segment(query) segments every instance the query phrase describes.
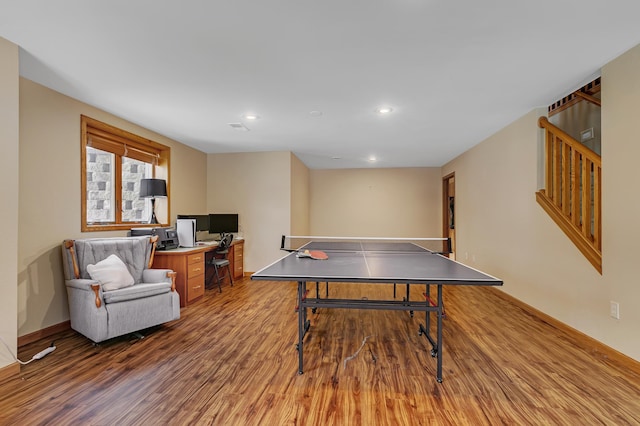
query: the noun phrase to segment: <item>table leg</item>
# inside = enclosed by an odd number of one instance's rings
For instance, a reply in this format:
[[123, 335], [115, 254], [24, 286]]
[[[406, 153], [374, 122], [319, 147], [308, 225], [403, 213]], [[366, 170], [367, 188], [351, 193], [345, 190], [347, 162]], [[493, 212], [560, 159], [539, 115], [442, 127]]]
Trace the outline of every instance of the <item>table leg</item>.
[[306, 330], [306, 307], [303, 307], [303, 300], [306, 290], [306, 283], [299, 280], [298, 285], [298, 345], [297, 345], [299, 365], [298, 373], [299, 375], [303, 374], [303, 343], [304, 337]]
[[[321, 298], [319, 291], [319, 282], [317, 282], [315, 283], [316, 287], [316, 298], [319, 299]], [[312, 313], [316, 313], [317, 309], [315, 307], [311, 309]]]
[[432, 357], [436, 358], [437, 365], [436, 378], [438, 382], [442, 383], [442, 347], [443, 335], [442, 331], [443, 325], [443, 304], [442, 285], [438, 283], [438, 288], [437, 305], [431, 305], [430, 290], [430, 285], [426, 284], [425, 296], [427, 309], [435, 307], [436, 319], [437, 322], [436, 329], [437, 327], [435, 339], [430, 334], [431, 309], [428, 309], [425, 313], [425, 324], [420, 324], [419, 329], [419, 335], [424, 335], [432, 346], [431, 353]]
[[437, 321], [437, 380], [440, 384], [442, 381], [442, 363], [443, 349], [442, 345], [443, 337], [443, 293], [443, 288], [441, 284], [438, 284], [438, 298]]
[[[404, 300], [408, 302], [410, 301], [410, 283], [406, 283], [406, 295]], [[414, 311], [412, 310], [409, 311], [410, 317], [413, 317], [414, 315]]]
[[[431, 312], [427, 311], [426, 313], [425, 311], [426, 317], [425, 322], [425, 326], [427, 330], [430, 330], [430, 316]], [[427, 284], [425, 294], [426, 292], [426, 297], [425, 297], [427, 305], [428, 306], [430, 302], [430, 286], [431, 285]]]

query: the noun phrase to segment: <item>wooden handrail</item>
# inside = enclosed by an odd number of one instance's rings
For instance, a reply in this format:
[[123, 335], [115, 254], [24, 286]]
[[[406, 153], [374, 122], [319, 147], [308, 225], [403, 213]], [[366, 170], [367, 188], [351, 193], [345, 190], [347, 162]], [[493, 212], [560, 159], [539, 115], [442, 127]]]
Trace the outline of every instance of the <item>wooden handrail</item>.
[[548, 121], [547, 117], [541, 116], [538, 121], [540, 127], [552, 132], [555, 136], [559, 137], [570, 146], [575, 149], [581, 151], [586, 155], [593, 161], [601, 162], [601, 158], [598, 154], [581, 143], [564, 131]]
[[577, 96], [579, 97], [600, 107], [601, 107], [601, 100], [593, 96], [579, 90], [573, 93]]
[[589, 260], [600, 273], [602, 273], [601, 236], [601, 157], [559, 128], [550, 123], [546, 117], [539, 117], [539, 126], [545, 130], [545, 188], [537, 192], [538, 202]]

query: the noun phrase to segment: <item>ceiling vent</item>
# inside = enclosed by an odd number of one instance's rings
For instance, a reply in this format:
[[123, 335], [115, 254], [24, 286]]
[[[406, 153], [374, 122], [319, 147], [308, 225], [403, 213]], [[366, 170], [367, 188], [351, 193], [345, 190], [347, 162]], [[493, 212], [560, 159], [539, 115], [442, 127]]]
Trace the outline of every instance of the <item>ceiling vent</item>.
[[230, 127], [231, 127], [235, 130], [240, 131], [249, 131], [250, 129], [246, 127], [243, 123], [239, 123], [239, 122], [237, 123], [228, 123]]

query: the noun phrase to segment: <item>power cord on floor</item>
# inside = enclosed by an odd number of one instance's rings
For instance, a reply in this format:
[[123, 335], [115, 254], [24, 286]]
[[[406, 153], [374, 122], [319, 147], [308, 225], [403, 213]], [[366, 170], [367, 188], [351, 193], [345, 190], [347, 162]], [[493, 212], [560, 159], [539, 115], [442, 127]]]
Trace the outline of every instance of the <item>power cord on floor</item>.
[[14, 360], [23, 365], [29, 364], [30, 362], [44, 358], [45, 356], [54, 351], [56, 348], [53, 341], [50, 346], [39, 352], [33, 356], [30, 360], [25, 362], [20, 360], [15, 356], [13, 354], [10, 348], [3, 338], [0, 335], [0, 340], [14, 359]]

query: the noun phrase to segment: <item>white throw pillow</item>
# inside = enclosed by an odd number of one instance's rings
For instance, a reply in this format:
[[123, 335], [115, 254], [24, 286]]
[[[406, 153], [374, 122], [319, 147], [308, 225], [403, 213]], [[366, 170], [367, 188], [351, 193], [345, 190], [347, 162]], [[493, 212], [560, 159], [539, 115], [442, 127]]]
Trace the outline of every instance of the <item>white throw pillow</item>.
[[103, 291], [109, 291], [130, 286], [134, 284], [134, 279], [121, 259], [114, 254], [112, 254], [105, 259], [95, 264], [96, 265], [91, 264], [87, 266], [87, 270], [92, 279], [101, 283]]

